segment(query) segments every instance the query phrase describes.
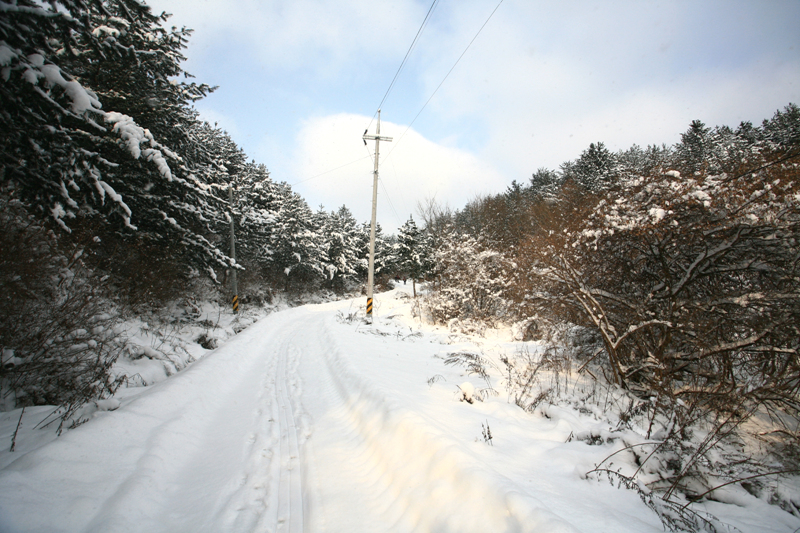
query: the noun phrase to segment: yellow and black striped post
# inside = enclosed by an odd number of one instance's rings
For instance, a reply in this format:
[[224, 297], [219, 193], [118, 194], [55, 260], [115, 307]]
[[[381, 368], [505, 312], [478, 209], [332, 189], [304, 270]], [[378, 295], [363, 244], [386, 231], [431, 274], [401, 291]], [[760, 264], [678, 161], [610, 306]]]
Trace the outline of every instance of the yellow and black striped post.
[[367, 303], [366, 312], [367, 316], [371, 319], [372, 315], [373, 305], [373, 298], [369, 297], [368, 299], [367, 297]]
[[233, 313], [236, 314], [238, 313], [239, 305], [238, 295], [234, 295], [232, 299], [232, 303]]

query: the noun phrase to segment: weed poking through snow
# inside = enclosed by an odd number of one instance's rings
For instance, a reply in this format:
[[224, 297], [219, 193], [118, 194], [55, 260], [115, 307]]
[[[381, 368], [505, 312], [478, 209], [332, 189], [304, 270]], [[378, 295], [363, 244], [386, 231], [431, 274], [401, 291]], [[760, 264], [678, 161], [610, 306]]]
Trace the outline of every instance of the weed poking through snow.
[[468, 382], [465, 382], [457, 386], [460, 392], [459, 401], [465, 401], [471, 405], [477, 397], [475, 395], [475, 390], [474, 385]]
[[492, 435], [489, 424], [487, 419], [485, 426], [483, 423], [481, 424], [482, 430], [482, 435], [485, 443], [490, 444], [488, 445], [493, 446]]

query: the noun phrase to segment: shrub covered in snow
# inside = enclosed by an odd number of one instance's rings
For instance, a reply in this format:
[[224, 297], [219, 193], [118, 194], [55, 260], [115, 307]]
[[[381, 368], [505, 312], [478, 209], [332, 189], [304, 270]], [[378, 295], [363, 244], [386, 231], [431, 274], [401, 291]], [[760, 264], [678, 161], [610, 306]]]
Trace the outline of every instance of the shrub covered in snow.
[[[800, 107], [791, 104], [758, 127], [743, 122], [736, 130], [725, 127], [709, 128], [696, 120], [675, 147], [647, 147], [613, 154], [595, 144], [577, 162], [564, 164], [560, 173], [537, 172], [527, 188], [516, 183], [500, 196], [475, 201], [453, 217], [455, 238], [445, 238], [435, 253], [437, 281], [427, 299], [430, 316], [440, 324], [476, 320], [490, 324], [501, 319], [524, 324], [525, 334], [553, 340], [562, 360], [629, 399], [611, 406], [622, 420], [640, 420], [645, 438], [657, 440], [630, 475], [642, 481], [652, 464], [659, 477], [643, 481], [669, 498], [678, 492], [694, 498], [726, 480], [713, 472], [728, 472], [727, 479], [766, 476], [774, 459], [777, 472], [795, 469], [798, 459], [790, 450], [797, 445], [800, 414], [800, 302], [798, 260], [800, 248]], [[558, 391], [558, 378], [546, 387], [537, 382], [552, 352], [508, 365], [508, 380], [515, 388], [516, 402], [530, 411], [552, 400]], [[752, 439], [757, 432], [765, 447], [752, 464], [734, 451], [737, 439]]]
[[500, 253], [487, 248], [475, 238], [455, 232], [451, 229], [450, 233], [440, 236], [440, 247], [434, 252], [433, 261], [435, 265], [432, 274], [436, 290], [429, 292], [425, 299], [426, 309], [431, 319], [435, 322], [444, 324], [454, 319], [475, 319], [488, 322], [510, 316], [510, 295], [509, 290], [512, 267], [511, 263]]
[[4, 201], [0, 206], [0, 286], [4, 292], [0, 303], [0, 346], [2, 350], [2, 363], [0, 367], [0, 393], [3, 405], [9, 408], [46, 404], [63, 406], [62, 420], [66, 420], [85, 403], [112, 395], [121, 382], [109, 372], [122, 347], [118, 341], [114, 309], [103, 289], [103, 281], [82, 263], [83, 249], [62, 249], [53, 233], [35, 222], [17, 202]]
[[[750, 413], [761, 405], [797, 415], [800, 369], [797, 359], [800, 309], [797, 258], [800, 235], [798, 167], [786, 159], [799, 145], [786, 148], [767, 140], [755, 145], [729, 174], [710, 175], [699, 172], [689, 179], [674, 171], [623, 179], [590, 204], [591, 209], [579, 226], [561, 232], [536, 234], [527, 245], [530, 257], [524, 301], [539, 314], [557, 315], [595, 330], [600, 336], [609, 379], [620, 387], [636, 390], [643, 398], [657, 394], [659, 405], [687, 425], [710, 410], [722, 413]], [[791, 107], [774, 118], [775, 123], [792, 116], [799, 122], [800, 112]]]

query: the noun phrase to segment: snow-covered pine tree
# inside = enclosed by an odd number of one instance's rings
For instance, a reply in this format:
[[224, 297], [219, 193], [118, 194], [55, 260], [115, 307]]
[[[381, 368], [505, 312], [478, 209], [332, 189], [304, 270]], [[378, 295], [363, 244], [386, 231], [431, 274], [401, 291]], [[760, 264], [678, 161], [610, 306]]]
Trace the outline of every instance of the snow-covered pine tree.
[[148, 129], [158, 141], [179, 152], [189, 140], [188, 134], [198, 114], [189, 104], [203, 98], [215, 89], [205, 84], [190, 83], [191, 76], [182, 70], [183, 52], [193, 31], [183, 28], [164, 28], [170, 16], [166, 14], [155, 15], [145, 3], [134, 0], [97, 0], [90, 4], [89, 14], [90, 34], [82, 33], [77, 35], [77, 48], [81, 50], [79, 54], [64, 54], [61, 66], [97, 95], [104, 108], [131, 116], [139, 125]]
[[[396, 273], [397, 269], [393, 250], [396, 243], [396, 236], [392, 235], [385, 235], [380, 224], [376, 223], [375, 248], [375, 275], [388, 276]], [[361, 279], [366, 279], [366, 274], [368, 266], [368, 254], [362, 258], [363, 270], [364, 274]], [[365, 231], [363, 234], [368, 238], [365, 241], [363, 249], [368, 250], [369, 225], [365, 223], [363, 226]]]
[[765, 147], [771, 151], [787, 152], [791, 154], [796, 154], [800, 143], [800, 108], [797, 104], [791, 103], [785, 107], [783, 111], [777, 111], [772, 118], [768, 120], [764, 120], [760, 129], [760, 135]]
[[655, 172], [659, 172], [668, 167], [672, 167], [673, 150], [665, 145], [650, 145], [646, 148], [642, 148], [638, 145], [634, 145], [628, 149], [617, 153], [617, 162], [620, 172], [620, 176], [628, 177], [633, 176], [648, 175]]
[[698, 172], [708, 170], [709, 161], [712, 150], [712, 140], [711, 136], [712, 130], [699, 120], [693, 120], [688, 130], [681, 134], [681, 142], [676, 145], [676, 159], [680, 162], [680, 166], [675, 165], [684, 175], [691, 176]]
[[536, 199], [541, 199], [545, 201], [553, 201], [556, 197], [563, 181], [562, 176], [557, 172], [553, 170], [542, 167], [531, 175], [529, 188], [531, 195]]
[[212, 126], [207, 122], [195, 121], [188, 125], [185, 142], [181, 151], [181, 170], [190, 176], [196, 182], [205, 186], [209, 186], [221, 197], [227, 202], [227, 188], [229, 183], [233, 183], [236, 188], [247, 163], [245, 154], [226, 132], [220, 129], [216, 124]]
[[290, 189], [287, 184], [281, 183], [279, 187], [280, 195], [269, 245], [271, 253], [265, 265], [270, 274], [271, 279], [288, 291], [307, 291], [325, 278], [324, 268], [325, 253], [323, 240], [318, 227], [315, 215], [310, 209], [304, 199]]
[[329, 213], [321, 212], [322, 220], [321, 233], [324, 237], [326, 252], [326, 264], [325, 268], [329, 284], [332, 289], [341, 290], [345, 288], [347, 282], [357, 280], [360, 263], [360, 246], [361, 242], [359, 225], [347, 207], [343, 206], [336, 211]]
[[[237, 268], [241, 268], [242, 258], [248, 256], [251, 227], [244, 222], [251, 208], [250, 194], [253, 186], [253, 179], [248, 176], [249, 172], [256, 171], [254, 164], [248, 164], [244, 153], [225, 131], [206, 122], [196, 122], [187, 130], [187, 139], [181, 168], [195, 184], [212, 198], [219, 207], [220, 213], [206, 213], [209, 223], [205, 230], [205, 237], [225, 254], [230, 252], [230, 223], [233, 216], [237, 244]], [[216, 278], [216, 273], [213, 266], [209, 266], [211, 275]], [[233, 196], [233, 204], [231, 205], [231, 191]], [[227, 281], [227, 267], [224, 281]], [[264, 169], [268, 180], [269, 173]]]
[[581, 156], [573, 162], [561, 166], [564, 178], [570, 178], [589, 191], [597, 191], [610, 186], [618, 175], [618, 169], [615, 155], [610, 152], [602, 142], [590, 144], [588, 149], [582, 152]]
[[439, 245], [432, 253], [433, 272], [437, 280], [437, 290], [427, 297], [426, 302], [430, 315], [436, 322], [443, 323], [455, 318], [462, 319], [472, 319], [490, 323], [505, 318], [511, 304], [509, 289], [512, 272], [512, 264], [500, 253], [484, 245], [474, 236], [457, 232], [452, 227], [439, 237]]
[[[393, 275], [397, 273], [396, 258], [394, 254], [394, 236], [385, 236], [380, 223], [376, 223], [375, 236], [375, 252], [374, 273], [378, 282], [384, 275]], [[365, 283], [368, 276], [370, 229], [370, 224], [365, 222], [359, 225], [358, 242], [359, 258], [357, 268], [357, 273], [358, 279]]]
[[260, 269], [262, 265], [268, 263], [272, 255], [271, 245], [275, 236], [275, 219], [281, 200], [281, 188], [271, 180], [270, 173], [264, 165], [250, 162], [245, 165], [236, 182], [237, 223], [236, 227], [237, 245], [237, 261], [249, 268]]
[[427, 241], [423, 232], [419, 230], [412, 216], [410, 216], [408, 220], [399, 228], [397, 238], [395, 253], [399, 269], [412, 280], [413, 294], [416, 298], [416, 282], [424, 278], [427, 273], [429, 251], [426, 245]]
[[[99, 266], [147, 264], [150, 258], [167, 260], [175, 271], [226, 263], [226, 256], [204, 237], [213, 231], [210, 224], [221, 215], [218, 199], [181, 168], [181, 157], [152, 134], [154, 130], [176, 140], [175, 132], [192, 127], [195, 115], [188, 105], [207, 91], [203, 86], [175, 84], [173, 77], [180, 73], [180, 51], [185, 45], [185, 33], [167, 33], [157, 25], [164, 19], [150, 15], [149, 8], [131, 0], [112, 0], [88, 3], [67, 1], [49, 5], [24, 0], [3, 7], [4, 24], [0, 25], [0, 61], [4, 80], [0, 87], [3, 126], [6, 137], [0, 151], [4, 193], [22, 202], [37, 218], [48, 219], [62, 230], [62, 237], [83, 243], [104, 242], [97, 255], [88, 254], [87, 260], [97, 259]], [[108, 98], [118, 109], [103, 104], [102, 98]]]

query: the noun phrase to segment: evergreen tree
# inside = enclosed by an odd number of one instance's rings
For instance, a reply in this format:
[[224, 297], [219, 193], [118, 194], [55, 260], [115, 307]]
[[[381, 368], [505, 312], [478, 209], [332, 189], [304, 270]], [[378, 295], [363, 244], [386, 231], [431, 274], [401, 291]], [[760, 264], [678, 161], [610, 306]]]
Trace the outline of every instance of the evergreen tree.
[[563, 180], [562, 176], [558, 172], [542, 167], [535, 172], [530, 179], [530, 194], [535, 198], [542, 199], [546, 201], [551, 201], [555, 199], [557, 195]]
[[800, 143], [800, 108], [797, 104], [791, 103], [785, 107], [783, 111], [777, 111], [771, 119], [763, 121], [761, 129], [763, 138], [769, 149], [777, 151], [787, 151], [796, 154]]
[[672, 163], [672, 150], [665, 145], [658, 146], [654, 145], [650, 145], [644, 149], [637, 145], [634, 145], [627, 150], [620, 152], [617, 156], [617, 162], [619, 166], [620, 173], [626, 176], [646, 176], [655, 173], [660, 173], [667, 169]]
[[454, 318], [490, 321], [504, 318], [511, 307], [510, 292], [512, 264], [501, 254], [481, 244], [478, 238], [449, 230], [439, 237], [439, 245], [432, 253], [438, 285], [437, 291], [428, 297], [426, 303], [430, 314], [436, 322], [445, 323]]
[[181, 170], [202, 186], [210, 186], [213, 190], [220, 189], [216, 193], [227, 202], [227, 187], [231, 182], [237, 187], [243, 176], [247, 163], [245, 154], [226, 132], [206, 122], [195, 121], [189, 125], [186, 135], [186, 142], [181, 152], [182, 163]]
[[[396, 265], [393, 261], [394, 253], [393, 251], [396, 243], [396, 236], [392, 235], [388, 236], [384, 234], [381, 226], [377, 223], [376, 227], [375, 256], [375, 269], [376, 275], [381, 274], [391, 274], [396, 273], [397, 269]], [[365, 257], [362, 261], [366, 268], [368, 265], [368, 257]], [[369, 226], [365, 223], [364, 227], [368, 230]], [[367, 252], [368, 250], [368, 240], [367, 242]]]
[[708, 169], [709, 157], [711, 153], [711, 130], [701, 120], [693, 120], [688, 130], [681, 134], [681, 142], [676, 145], [676, 155], [682, 166], [680, 169], [684, 174], [691, 175]]
[[357, 280], [360, 263], [360, 246], [361, 242], [359, 225], [347, 207], [343, 205], [338, 211], [327, 214], [322, 211], [323, 218], [322, 231], [325, 240], [326, 254], [326, 269], [331, 288], [340, 290], [344, 288], [347, 281], [353, 281]]
[[281, 193], [274, 220], [274, 231], [270, 234], [269, 255], [266, 265], [274, 281], [281, 283], [285, 290], [300, 291], [309, 289], [324, 278], [324, 268], [325, 252], [322, 240], [314, 214], [303, 199], [296, 193], [292, 192], [288, 185], [280, 184]]
[[[396, 258], [394, 254], [394, 247], [393, 236], [385, 237], [380, 223], [376, 223], [375, 236], [375, 246], [374, 273], [376, 277], [382, 274], [392, 274], [397, 272]], [[363, 223], [360, 225], [358, 250], [360, 250], [357, 271], [359, 279], [366, 280], [368, 276], [370, 231], [370, 223]]]
[[418, 228], [411, 215], [405, 224], [399, 228], [397, 239], [396, 250], [397, 263], [400, 270], [412, 280], [414, 297], [416, 295], [416, 281], [421, 279], [425, 276], [428, 263], [424, 235]]
[[251, 162], [245, 164], [236, 182], [236, 191], [237, 219], [236, 230], [238, 262], [251, 264], [255, 267], [268, 263], [272, 255], [271, 245], [280, 237], [276, 235], [275, 221], [277, 212], [282, 201], [281, 187], [273, 182], [265, 165]]
[[[38, 2], [23, 0], [3, 8], [4, 21], [0, 26], [0, 61], [4, 80], [0, 87], [4, 141], [0, 149], [3, 193], [18, 200], [40, 219], [48, 219], [62, 230], [62, 237], [79, 242], [106, 242], [101, 252], [86, 259], [96, 258], [103, 269], [124, 263], [127, 268], [153, 257], [154, 262], [170, 262], [175, 269], [227, 264], [227, 258], [206, 238], [221, 215], [220, 200], [192, 174], [186, 171], [173, 147], [166, 147], [164, 140], [177, 139], [174, 132], [191, 128], [196, 117], [189, 104], [208, 92], [207, 86], [173, 84], [169, 78], [181, 73], [179, 52], [185, 45], [186, 32], [166, 33], [158, 24], [165, 19], [151, 15], [149, 8], [132, 0], [110, 0], [87, 3], [67, 1], [45, 6]], [[132, 277], [126, 274], [120, 271], [120, 279]]]
[[77, 48], [81, 53], [64, 55], [61, 67], [79, 80], [81, 84], [92, 89], [105, 108], [133, 117], [136, 123], [146, 128], [162, 143], [179, 152], [189, 141], [188, 132], [196, 120], [197, 112], [189, 105], [203, 98], [215, 89], [206, 85], [187, 81], [191, 76], [184, 72], [180, 65], [186, 59], [182, 53], [192, 32], [185, 28], [168, 30], [161, 26], [167, 23], [169, 14], [154, 15], [148, 6], [137, 0], [96, 0], [89, 11], [90, 36], [84, 33], [77, 35]]
[[583, 152], [579, 158], [574, 162], [562, 165], [562, 172], [565, 178], [570, 178], [589, 191], [597, 191], [608, 187], [618, 175], [618, 170], [615, 157], [605, 146], [602, 142], [590, 144], [589, 148]]

